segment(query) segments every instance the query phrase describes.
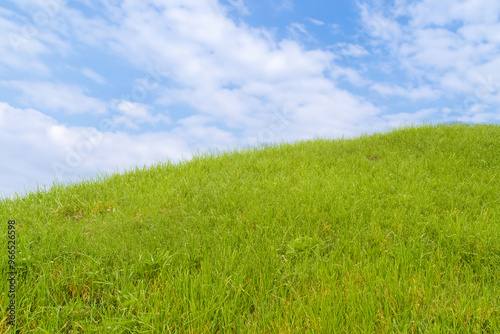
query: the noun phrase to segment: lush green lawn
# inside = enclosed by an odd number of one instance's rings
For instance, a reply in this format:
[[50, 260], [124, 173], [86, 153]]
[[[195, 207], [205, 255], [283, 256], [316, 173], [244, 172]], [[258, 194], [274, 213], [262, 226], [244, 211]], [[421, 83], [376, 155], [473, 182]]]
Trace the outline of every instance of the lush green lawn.
[[[349, 140], [318, 140], [202, 157], [177, 165], [167, 163], [69, 186], [54, 186], [49, 192], [32, 193], [14, 200], [0, 201], [3, 240], [7, 245], [7, 220], [16, 219], [18, 283], [17, 312], [21, 333], [248, 333], [455, 333], [500, 332], [500, 126], [455, 124], [410, 128]], [[8, 303], [7, 266], [2, 267], [2, 320], [0, 331], [6, 331], [6, 310]]]

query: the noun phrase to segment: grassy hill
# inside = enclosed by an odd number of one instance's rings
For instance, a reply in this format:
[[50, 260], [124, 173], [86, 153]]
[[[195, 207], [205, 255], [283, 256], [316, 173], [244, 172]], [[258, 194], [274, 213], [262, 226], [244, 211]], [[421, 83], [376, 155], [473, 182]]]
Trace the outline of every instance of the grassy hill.
[[[201, 157], [179, 164], [161, 163], [154, 166], [66, 186], [56, 185], [47, 192], [31, 193], [14, 200], [0, 200], [3, 239], [7, 245], [7, 220], [16, 219], [18, 285], [17, 290], [17, 315], [21, 333], [390, 333], [431, 333], [500, 332], [500, 126], [452, 124], [402, 128], [391, 132], [345, 140], [315, 140]], [[2, 266], [1, 331], [6, 331], [8, 267]]]

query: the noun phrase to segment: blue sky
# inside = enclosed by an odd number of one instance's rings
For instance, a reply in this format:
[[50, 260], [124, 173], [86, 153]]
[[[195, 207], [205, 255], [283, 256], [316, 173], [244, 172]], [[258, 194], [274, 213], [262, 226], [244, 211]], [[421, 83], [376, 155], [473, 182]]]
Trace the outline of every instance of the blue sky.
[[488, 0], [303, 1], [285, 0], [100, 0], [18, 0], [2, 2], [0, 11], [0, 197], [51, 185], [54, 180], [65, 182], [150, 164], [157, 161], [189, 159], [194, 153], [228, 149], [264, 143], [309, 139], [317, 137], [336, 138], [388, 130], [404, 124], [430, 122], [500, 123], [500, 1]]

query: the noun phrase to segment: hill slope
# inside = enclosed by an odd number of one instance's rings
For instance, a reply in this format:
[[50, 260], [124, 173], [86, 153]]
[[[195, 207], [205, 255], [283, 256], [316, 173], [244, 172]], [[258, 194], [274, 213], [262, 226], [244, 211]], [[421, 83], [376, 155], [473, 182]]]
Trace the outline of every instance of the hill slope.
[[[46, 193], [32, 193], [16, 200], [0, 201], [0, 221], [16, 220], [18, 282], [17, 293], [17, 317], [21, 332], [108, 332], [128, 333], [173, 332], [215, 333], [422, 332], [500, 331], [500, 125], [452, 125], [414, 127], [350, 140], [318, 140], [197, 158], [179, 165], [164, 164], [67, 186], [55, 186]], [[5, 314], [9, 300], [5, 292], [0, 303]], [[2, 282], [6, 282], [8, 268], [2, 268]], [[0, 327], [5, 330], [5, 318]]]

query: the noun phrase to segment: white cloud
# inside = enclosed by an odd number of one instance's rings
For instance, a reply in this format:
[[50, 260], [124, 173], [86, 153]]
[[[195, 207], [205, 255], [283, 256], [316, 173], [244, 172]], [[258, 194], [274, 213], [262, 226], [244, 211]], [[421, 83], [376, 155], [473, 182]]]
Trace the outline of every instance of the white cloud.
[[293, 22], [287, 28], [288, 31], [294, 40], [299, 40], [304, 39], [308, 41], [312, 41], [315, 40], [313, 36], [308, 32], [304, 24]]
[[151, 125], [155, 125], [160, 122], [170, 124], [171, 120], [166, 116], [161, 114], [155, 115], [152, 114], [152, 107], [147, 105], [135, 102], [125, 101], [119, 101], [115, 108], [119, 113], [119, 115], [115, 115], [112, 120], [113, 126], [124, 125], [129, 128], [136, 129], [140, 129], [139, 124], [143, 124], [146, 123]]
[[329, 24], [328, 26], [330, 29], [331, 33], [335, 35], [341, 33], [342, 29], [341, 29], [340, 25], [336, 24]]
[[319, 26], [323, 26], [325, 23], [323, 21], [311, 18], [307, 18], [307, 20], [314, 24]]
[[[497, 32], [500, 27], [500, 2], [493, 0], [437, 1], [424, 0], [412, 2], [395, 10], [391, 7], [384, 11], [364, 4], [360, 5], [362, 20], [367, 32], [373, 37], [372, 44], [384, 47], [394, 67], [406, 71], [409, 80], [414, 82], [416, 88], [409, 91], [381, 83], [371, 88], [385, 95], [405, 95], [410, 98], [431, 97], [437, 92], [442, 96], [455, 97], [463, 95], [479, 98], [480, 102], [498, 107], [500, 100], [500, 85], [491, 82], [485, 86], [484, 82], [489, 74], [495, 73], [500, 65], [500, 38]], [[487, 92], [482, 97], [478, 97], [477, 91]], [[398, 21], [402, 16], [408, 20]]]
[[274, 8], [279, 11], [293, 11], [294, 9], [294, 4], [293, 0], [272, 0], [271, 2]]
[[216, 89], [207, 87], [194, 89], [174, 89], [165, 90], [165, 97], [158, 100], [158, 103], [163, 103], [167, 109], [171, 102], [182, 103], [191, 107], [204, 115], [214, 117], [231, 127], [236, 128], [243, 128], [251, 125], [252, 112], [260, 110], [264, 107], [258, 98], [248, 94], [243, 89], [234, 89], [232, 90], [220, 88]]
[[[74, 180], [78, 177], [86, 175], [96, 175], [99, 171], [110, 172], [144, 164], [151, 164], [158, 160], [171, 159], [175, 162], [184, 157], [188, 158], [192, 152], [187, 143], [194, 132], [190, 127], [188, 132], [180, 129], [170, 133], [164, 132], [135, 135], [117, 132], [109, 132], [111, 120], [102, 129], [65, 126], [60, 124], [56, 120], [33, 109], [17, 109], [0, 102], [0, 150], [5, 163], [0, 165], [0, 196], [9, 194], [14, 191], [23, 193], [27, 189], [33, 190], [37, 184], [51, 185], [55, 177], [62, 181]], [[225, 140], [213, 130], [205, 135], [217, 137], [208, 142], [221, 145]]]
[[415, 27], [421, 28], [433, 25], [444, 26], [455, 22], [460, 21], [466, 24], [489, 23], [497, 23], [500, 10], [500, 3], [495, 0], [467, 0], [463, 1], [447, 0], [436, 1], [428, 0], [423, 0], [410, 5], [408, 11], [411, 16], [410, 24]]
[[[120, 28], [115, 30], [106, 30], [109, 34], [99, 43], [109, 43], [117, 54], [126, 58], [141, 67], [152, 63], [171, 72], [171, 77], [181, 88], [171, 88], [158, 92], [162, 97], [157, 101], [168, 109], [169, 105], [180, 103], [187, 104], [206, 115], [219, 118], [219, 122], [238, 129], [255, 126], [265, 115], [282, 108], [287, 101], [275, 97], [281, 95], [282, 83], [293, 82], [302, 87], [300, 83], [308, 80], [324, 78], [324, 72], [330, 68], [334, 55], [328, 51], [318, 50], [306, 50], [296, 42], [289, 40], [275, 41], [266, 30], [251, 28], [243, 24], [237, 25], [226, 17], [223, 10], [213, 2], [203, 2], [180, 7], [169, 3], [161, 14], [148, 7], [143, 7], [136, 3], [124, 13]], [[271, 87], [267, 91], [253, 92], [247, 88], [256, 84], [262, 84]], [[307, 92], [294, 88], [294, 94], [306, 98]], [[335, 92], [336, 88], [332, 85], [324, 94]], [[89, 26], [82, 26], [79, 30], [84, 32]], [[225, 89], [233, 85], [236, 89]]]
[[408, 57], [411, 64], [407, 64], [408, 67], [424, 67], [440, 71], [455, 70], [463, 72], [468, 68], [473, 65], [472, 55], [478, 51], [473, 45], [468, 43], [455, 33], [443, 28], [426, 28], [413, 31], [412, 40], [401, 44], [401, 51], [402, 57]]
[[51, 179], [50, 172], [45, 171], [41, 173], [38, 167], [45, 161], [49, 161], [57, 156], [56, 152], [53, 149], [53, 143], [49, 135], [50, 129], [58, 123], [55, 120], [36, 111], [31, 109], [21, 110], [13, 108], [5, 103], [0, 103], [0, 151], [2, 155], [4, 163], [0, 164], [0, 184], [4, 188], [0, 188], [0, 195], [7, 194], [13, 191], [24, 191], [23, 187], [29, 184], [31, 187], [36, 186], [37, 181], [43, 182]]
[[357, 44], [340, 42], [342, 43], [337, 43], [335, 47], [336, 53], [343, 56], [354, 57], [358, 58], [361, 57], [369, 55], [369, 52], [362, 46]]
[[107, 104], [95, 98], [90, 97], [85, 94], [84, 89], [79, 86], [60, 83], [37, 81], [4, 80], [0, 82], [0, 86], [18, 89], [22, 91], [22, 95], [20, 98], [20, 103], [35, 108], [52, 112], [61, 112], [71, 114], [86, 113], [99, 114], [103, 114], [107, 112]]
[[236, 10], [242, 15], [250, 15], [250, 11], [248, 7], [246, 5], [243, 0], [228, 0], [229, 5]]
[[378, 10], [363, 3], [358, 3], [358, 6], [361, 12], [361, 20], [364, 29], [364, 33], [370, 34], [371, 36], [382, 40], [386, 42], [390, 42], [401, 38], [403, 34], [399, 25], [395, 20], [390, 17], [387, 17], [383, 11]]
[[49, 48], [42, 43], [36, 40], [31, 40], [22, 36], [21, 25], [17, 24], [6, 18], [10, 16], [15, 16], [13, 12], [5, 10], [0, 13], [0, 31], [4, 32], [0, 35], [0, 54], [3, 54], [0, 58], [0, 72], [2, 66], [9, 68], [14, 68], [21, 71], [32, 72], [47, 75], [49, 72], [48, 67], [37, 58], [43, 55], [49, 53]]
[[494, 48], [500, 44], [500, 35], [491, 32], [500, 30], [500, 22], [488, 23], [480, 23], [464, 25], [457, 30], [457, 33], [462, 36], [466, 41], [476, 42], [476, 45], [486, 47], [491, 47], [492, 49], [484, 51], [494, 51]]
[[[160, 6], [162, 11], [158, 12], [144, 2], [128, 2], [118, 10], [120, 18], [116, 20], [117, 29], [104, 29], [99, 26], [99, 32], [94, 33], [96, 26], [88, 25], [84, 20], [71, 22], [77, 25], [74, 29], [83, 35], [97, 37], [91, 42], [109, 46], [111, 50], [142, 68], [147, 64], [155, 64], [171, 73], [170, 78], [176, 82], [176, 88], [163, 89], [158, 93], [161, 97], [156, 102], [168, 109], [170, 105], [186, 104], [203, 115], [235, 130], [243, 131], [245, 136], [252, 136], [263, 129], [274, 112], [287, 108], [296, 118], [297, 125], [290, 124], [287, 130], [287, 137], [312, 135], [321, 127], [321, 133], [327, 133], [329, 128], [337, 134], [337, 129], [357, 128], [359, 120], [366, 116], [375, 117], [379, 110], [361, 98], [340, 89], [324, 75], [331, 72], [335, 53], [320, 49], [307, 50], [297, 42], [286, 39], [277, 41], [268, 30], [251, 28], [242, 23], [238, 25], [227, 17], [223, 8], [214, 0], [200, 2], [171, 2], [150, 1]], [[352, 71], [345, 71], [342, 75], [358, 85], [367, 84]], [[346, 45], [351, 51], [355, 49], [359, 55], [367, 53], [363, 48], [352, 45]], [[293, 28], [302, 34], [307, 33], [304, 26], [296, 24]], [[316, 107], [320, 110], [311, 113]]]
[[405, 124], [417, 124], [430, 119], [434, 116], [440, 112], [434, 108], [425, 108], [427, 109], [422, 109], [415, 112], [406, 112], [391, 114], [384, 115], [382, 119], [387, 120], [389, 127], [396, 127]]
[[433, 89], [429, 87], [424, 86], [416, 87], [403, 87], [395, 85], [390, 85], [379, 83], [375, 83], [369, 88], [379, 93], [379, 94], [383, 96], [396, 96], [405, 97], [412, 100], [416, 100], [435, 99], [439, 97], [440, 92]]
[[82, 74], [97, 83], [101, 85], [106, 83], [106, 79], [99, 74], [92, 70], [88, 68], [83, 68], [82, 70]]
[[337, 66], [332, 69], [331, 73], [332, 77], [336, 79], [341, 78], [345, 80], [351, 84], [360, 87], [365, 86], [371, 83], [372, 81], [363, 77], [359, 72], [351, 68]]
[[[214, 0], [198, 2], [165, 2], [152, 0], [143, 2], [128, 1], [117, 7], [107, 4], [113, 11], [113, 26], [96, 18], [88, 18], [74, 9], [66, 8], [57, 25], [68, 32], [74, 32], [76, 38], [89, 45], [103, 47], [128, 60], [140, 68], [153, 64], [170, 72], [170, 77], [179, 88], [169, 88], [159, 92], [163, 97], [157, 101], [163, 104], [167, 110], [170, 105], [181, 103], [188, 104], [195, 110], [208, 116], [218, 118], [218, 122], [235, 129], [246, 130], [250, 133], [257, 131], [263, 119], [274, 111], [284, 108], [285, 103], [292, 110], [307, 110], [303, 103], [316, 104], [306, 95], [315, 93], [321, 99], [323, 95], [350, 94], [339, 90], [330, 82], [327, 89], [316, 92], [304, 88], [303, 82], [327, 82], [324, 74], [330, 70], [335, 54], [324, 50], [307, 50], [293, 40], [276, 40], [268, 30], [249, 27], [242, 23], [238, 25], [226, 16], [226, 10]], [[24, 100], [36, 107], [79, 112], [89, 109], [84, 105], [94, 105], [94, 110], [105, 110], [105, 104], [97, 100], [91, 100], [81, 88], [74, 86], [50, 86], [47, 82], [34, 89], [18, 82], [17, 87], [23, 90]], [[259, 84], [270, 89], [254, 93], [248, 88]], [[332, 109], [340, 104], [336, 101], [325, 99], [331, 104], [323, 107]], [[303, 25], [295, 25], [294, 29], [304, 34], [308, 32]], [[294, 91], [293, 103], [280, 96], [287, 96], [289, 91]], [[49, 98], [55, 90], [61, 94], [57, 102]], [[360, 97], [352, 96], [344, 102], [355, 103]], [[81, 101], [85, 103], [74, 104], [67, 101]], [[233, 85], [236, 89], [225, 89]], [[156, 9], [148, 4], [156, 4]], [[325, 123], [322, 118], [317, 123]], [[351, 106], [344, 106], [352, 111]]]
[[53, 54], [60, 56], [64, 56], [71, 52], [68, 41], [64, 41], [59, 37], [62, 30], [58, 25], [59, 16], [64, 9], [64, 2], [57, 0], [38, 1], [28, 0], [16, 1], [16, 5], [26, 10], [25, 15], [5, 9], [0, 10], [0, 29], [3, 33], [0, 37], [0, 69], [2, 64], [22, 72], [47, 76], [51, 74], [46, 62], [42, 61], [41, 57]]

